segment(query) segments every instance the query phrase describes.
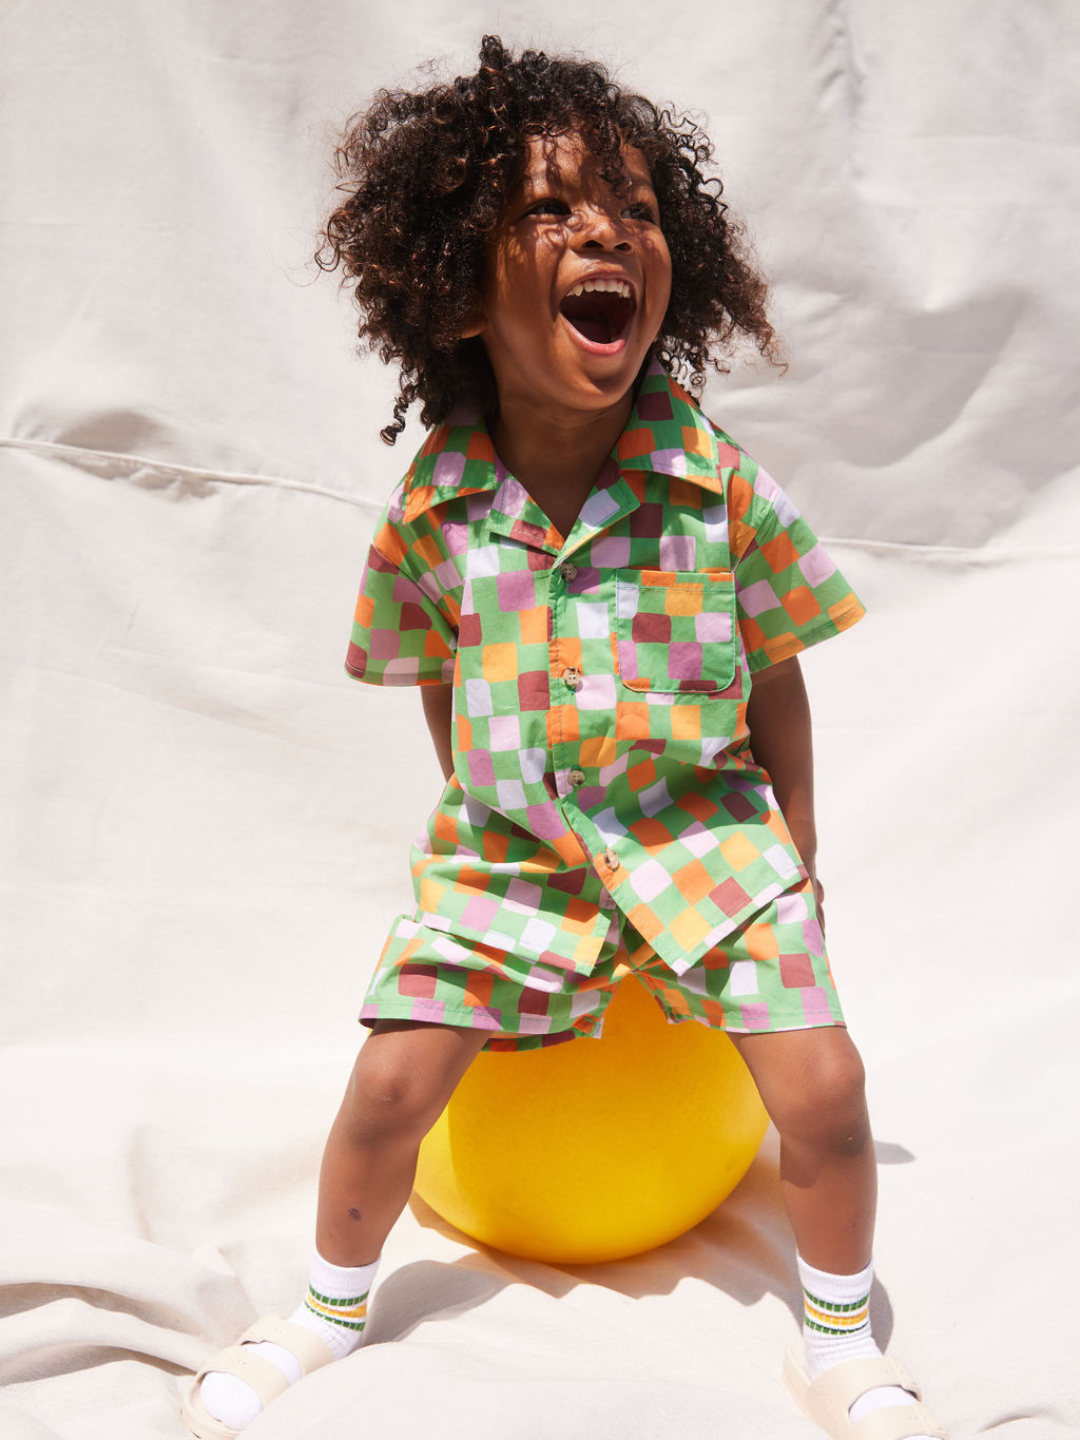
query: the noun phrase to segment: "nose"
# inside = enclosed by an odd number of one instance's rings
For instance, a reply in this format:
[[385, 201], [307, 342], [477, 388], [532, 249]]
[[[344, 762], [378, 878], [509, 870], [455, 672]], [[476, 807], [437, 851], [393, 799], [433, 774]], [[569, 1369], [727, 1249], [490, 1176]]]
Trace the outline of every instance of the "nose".
[[619, 212], [596, 206], [589, 206], [583, 215], [579, 236], [579, 243], [582, 249], [597, 249], [619, 251], [628, 251], [632, 249], [629, 231], [622, 221]]

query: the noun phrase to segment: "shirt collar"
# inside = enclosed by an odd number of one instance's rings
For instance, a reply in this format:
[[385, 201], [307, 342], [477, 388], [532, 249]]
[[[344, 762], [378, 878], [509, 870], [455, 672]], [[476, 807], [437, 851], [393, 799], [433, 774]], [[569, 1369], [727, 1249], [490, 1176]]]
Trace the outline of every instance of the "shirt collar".
[[[710, 492], [723, 493], [723, 471], [738, 465], [738, 454], [703, 415], [689, 395], [673, 380], [654, 356], [650, 362], [638, 390], [630, 415], [612, 453], [621, 471], [647, 471], [691, 480]], [[427, 438], [405, 477], [401, 503], [405, 522], [412, 521], [429, 508], [453, 498], [498, 488], [508, 476], [495, 451], [484, 421], [476, 412], [460, 406], [443, 425], [436, 428]]]

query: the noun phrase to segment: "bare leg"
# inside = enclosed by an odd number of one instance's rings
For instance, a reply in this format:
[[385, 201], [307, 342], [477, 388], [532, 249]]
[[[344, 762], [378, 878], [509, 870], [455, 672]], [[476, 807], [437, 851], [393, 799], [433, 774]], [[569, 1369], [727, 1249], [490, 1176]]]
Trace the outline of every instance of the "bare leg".
[[[316, 1244], [321, 1259], [347, 1268], [360, 1267], [378, 1258], [389, 1230], [401, 1212], [411, 1191], [420, 1141], [439, 1116], [462, 1075], [489, 1033], [465, 1028], [382, 1021], [364, 1044], [356, 1061], [342, 1105], [328, 1138], [321, 1173]], [[247, 1375], [231, 1367], [222, 1372], [213, 1371], [203, 1379], [201, 1404], [230, 1430], [241, 1432], [262, 1408], [263, 1401]], [[288, 1347], [265, 1341], [253, 1344], [253, 1362], [278, 1369], [290, 1384], [300, 1378], [302, 1365]], [[347, 1353], [349, 1347], [329, 1346], [335, 1354]], [[359, 1344], [359, 1333], [340, 1331], [352, 1334], [351, 1345]]]
[[815, 1268], [837, 1275], [855, 1274], [871, 1259], [877, 1192], [876, 1165], [866, 1106], [862, 1060], [844, 1027], [824, 1027], [816, 1029], [747, 1035], [731, 1035], [750, 1071], [781, 1140], [781, 1190], [800, 1256]]
[[401, 1021], [379, 1021], [359, 1052], [339, 1111], [328, 1137], [321, 1169], [316, 1234], [317, 1252], [333, 1264], [355, 1267], [373, 1262], [382, 1250], [387, 1234], [401, 1213], [411, 1193], [421, 1139], [434, 1124], [490, 1031]]

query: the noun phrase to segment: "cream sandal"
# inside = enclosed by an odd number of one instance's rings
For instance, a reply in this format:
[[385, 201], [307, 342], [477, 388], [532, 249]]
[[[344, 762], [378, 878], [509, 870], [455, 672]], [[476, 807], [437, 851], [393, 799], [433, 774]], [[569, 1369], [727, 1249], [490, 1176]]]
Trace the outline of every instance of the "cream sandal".
[[234, 1440], [240, 1433], [212, 1417], [202, 1403], [200, 1392], [201, 1382], [210, 1371], [223, 1372], [242, 1380], [253, 1388], [265, 1407], [289, 1387], [289, 1382], [279, 1369], [264, 1357], [252, 1353], [251, 1346], [243, 1342], [271, 1341], [290, 1351], [298, 1359], [304, 1376], [335, 1360], [334, 1354], [314, 1333], [301, 1326], [274, 1315], [268, 1315], [256, 1321], [235, 1344], [223, 1350], [197, 1374], [181, 1406], [181, 1419], [196, 1440]]
[[[948, 1440], [946, 1433], [922, 1401], [922, 1391], [900, 1361], [887, 1357], [845, 1360], [812, 1382], [806, 1370], [802, 1340], [796, 1340], [788, 1350], [783, 1371], [784, 1383], [803, 1413], [835, 1440], [902, 1440], [915, 1435], [926, 1435]], [[875, 1388], [894, 1384], [912, 1393], [915, 1398], [912, 1404], [885, 1408], [872, 1412], [853, 1425], [849, 1417], [849, 1409], [862, 1395]]]

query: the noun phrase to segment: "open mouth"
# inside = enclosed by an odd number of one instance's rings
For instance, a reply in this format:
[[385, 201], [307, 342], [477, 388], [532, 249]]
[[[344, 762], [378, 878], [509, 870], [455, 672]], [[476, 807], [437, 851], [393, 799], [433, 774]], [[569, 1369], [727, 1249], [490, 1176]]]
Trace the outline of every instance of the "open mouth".
[[564, 298], [559, 307], [560, 314], [579, 335], [592, 345], [610, 346], [623, 339], [635, 312], [635, 303], [630, 286], [624, 281], [612, 279], [584, 282], [574, 287]]

